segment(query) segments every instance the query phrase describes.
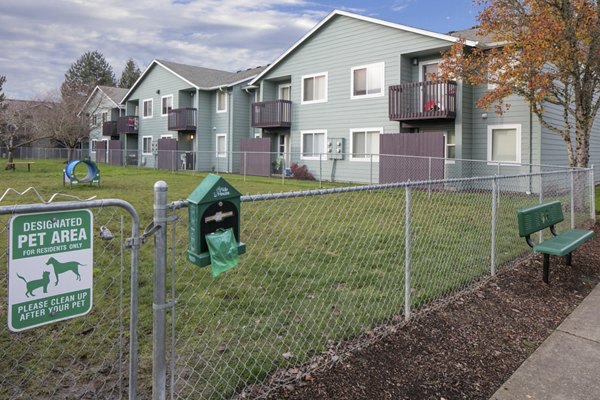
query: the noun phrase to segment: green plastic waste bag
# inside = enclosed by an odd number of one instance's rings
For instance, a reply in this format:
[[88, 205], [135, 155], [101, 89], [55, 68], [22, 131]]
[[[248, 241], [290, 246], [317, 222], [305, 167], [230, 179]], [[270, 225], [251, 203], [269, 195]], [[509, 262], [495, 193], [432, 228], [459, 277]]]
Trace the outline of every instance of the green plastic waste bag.
[[206, 235], [206, 240], [209, 250], [212, 267], [212, 276], [215, 277], [228, 270], [238, 265], [238, 247], [232, 227], [227, 229], [220, 229], [213, 233]]

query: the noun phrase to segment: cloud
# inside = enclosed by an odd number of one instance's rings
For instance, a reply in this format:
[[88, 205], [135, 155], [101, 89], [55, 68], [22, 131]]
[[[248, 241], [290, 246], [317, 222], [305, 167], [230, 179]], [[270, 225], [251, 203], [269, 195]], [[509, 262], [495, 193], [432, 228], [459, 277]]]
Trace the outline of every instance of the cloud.
[[405, 9], [414, 1], [412, 0], [395, 0], [392, 5], [391, 7], [392, 11], [399, 12], [403, 11]]
[[162, 59], [231, 71], [270, 63], [331, 11], [316, 4], [300, 0], [178, 0], [166, 3], [162, 0], [147, 0], [143, 2], [123, 2], [119, 0], [105, 0], [99, 3], [80, 0], [55, 0], [51, 2], [41, 2], [33, 0], [3, 0], [0, 4], [0, 73], [8, 77], [4, 89], [7, 97], [28, 99], [40, 96], [40, 92], [59, 87], [69, 66], [86, 51], [99, 50], [114, 68], [117, 79], [128, 58], [133, 58], [143, 69], [153, 59]]

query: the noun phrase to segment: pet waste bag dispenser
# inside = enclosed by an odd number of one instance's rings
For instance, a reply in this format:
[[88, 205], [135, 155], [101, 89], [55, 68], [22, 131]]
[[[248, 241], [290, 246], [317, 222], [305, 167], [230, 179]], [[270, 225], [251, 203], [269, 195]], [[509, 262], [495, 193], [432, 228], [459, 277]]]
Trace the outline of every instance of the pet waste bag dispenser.
[[187, 253], [188, 260], [199, 267], [203, 267], [212, 263], [213, 277], [225, 270], [237, 265], [237, 256], [244, 253], [246, 249], [245, 244], [240, 242], [240, 193], [223, 178], [214, 174], [209, 174], [193, 192], [187, 197], [189, 216], [189, 241]]

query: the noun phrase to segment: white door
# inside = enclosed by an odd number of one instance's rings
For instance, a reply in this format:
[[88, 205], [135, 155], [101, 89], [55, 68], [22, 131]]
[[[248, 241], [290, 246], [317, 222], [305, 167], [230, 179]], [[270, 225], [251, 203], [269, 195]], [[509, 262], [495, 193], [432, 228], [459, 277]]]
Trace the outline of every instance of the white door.
[[291, 158], [290, 159], [289, 142], [289, 134], [279, 134], [277, 139], [278, 141], [278, 157], [284, 160], [285, 166], [287, 168], [289, 167]]

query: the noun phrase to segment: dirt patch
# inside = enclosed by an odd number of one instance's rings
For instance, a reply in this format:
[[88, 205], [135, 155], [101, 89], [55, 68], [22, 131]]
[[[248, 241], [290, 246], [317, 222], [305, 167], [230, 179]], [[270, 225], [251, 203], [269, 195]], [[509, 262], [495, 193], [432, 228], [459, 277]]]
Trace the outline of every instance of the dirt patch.
[[262, 396], [267, 392], [269, 399], [488, 399], [535, 349], [543, 342], [595, 286], [600, 280], [600, 234], [574, 253], [572, 267], [566, 266], [562, 258], [551, 257], [550, 286], [542, 283], [542, 256], [535, 255], [504, 269], [494, 278], [457, 296], [445, 305], [436, 308], [399, 329], [395, 329], [386, 337], [340, 359], [335, 355], [329, 369], [304, 374], [302, 366], [284, 372], [298, 375], [297, 381], [269, 392], [270, 385], [254, 388], [254, 395]]

